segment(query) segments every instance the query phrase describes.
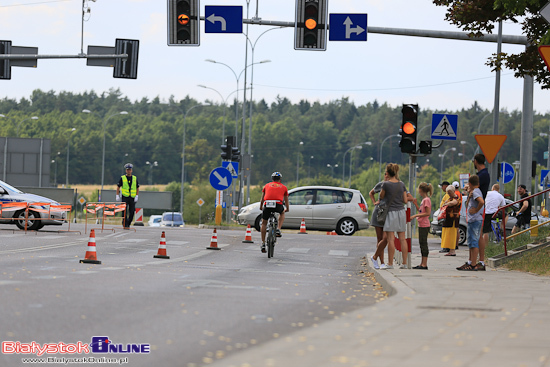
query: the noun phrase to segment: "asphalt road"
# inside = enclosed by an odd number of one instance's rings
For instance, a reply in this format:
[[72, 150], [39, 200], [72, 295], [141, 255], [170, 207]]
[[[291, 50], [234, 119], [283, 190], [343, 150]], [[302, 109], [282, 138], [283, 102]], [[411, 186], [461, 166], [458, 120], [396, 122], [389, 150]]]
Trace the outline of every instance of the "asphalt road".
[[375, 239], [367, 237], [328, 236], [317, 232], [299, 236], [296, 231], [285, 232], [276, 247], [274, 259], [270, 259], [259, 251], [259, 233], [253, 231], [254, 244], [242, 243], [246, 230], [218, 230], [218, 251], [205, 249], [210, 245], [212, 229], [166, 229], [167, 253], [170, 259], [152, 258], [157, 254], [162, 228], [137, 227], [137, 231], [96, 231], [97, 256], [102, 265], [82, 264], [89, 238], [82, 225], [72, 225], [71, 230], [81, 230], [82, 234], [49, 232], [27, 233], [12, 230], [13, 226], [0, 226], [0, 333], [3, 349], [0, 355], [0, 366], [23, 366], [23, 359], [37, 354], [8, 353], [20, 343], [22, 348], [33, 341], [39, 344], [90, 344], [93, 337], [107, 338], [120, 351], [136, 348], [150, 349], [150, 353], [66, 354], [44, 354], [41, 358], [107, 357], [125, 361], [131, 366], [197, 366], [207, 364], [231, 354], [318, 324], [347, 312], [369, 306], [384, 296], [371, 278], [361, 272], [361, 258], [375, 247]]

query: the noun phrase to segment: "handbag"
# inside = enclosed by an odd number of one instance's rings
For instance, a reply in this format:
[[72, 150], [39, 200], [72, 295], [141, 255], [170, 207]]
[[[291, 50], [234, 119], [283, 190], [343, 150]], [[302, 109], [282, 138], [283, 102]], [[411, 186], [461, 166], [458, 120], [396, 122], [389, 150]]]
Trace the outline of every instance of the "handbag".
[[447, 210], [447, 206], [443, 206], [440, 210], [437, 218], [438, 220], [438, 222], [440, 222], [446, 219]]
[[387, 215], [388, 211], [388, 207], [386, 203], [382, 203], [382, 202], [378, 204], [377, 221], [380, 225], [384, 225]]

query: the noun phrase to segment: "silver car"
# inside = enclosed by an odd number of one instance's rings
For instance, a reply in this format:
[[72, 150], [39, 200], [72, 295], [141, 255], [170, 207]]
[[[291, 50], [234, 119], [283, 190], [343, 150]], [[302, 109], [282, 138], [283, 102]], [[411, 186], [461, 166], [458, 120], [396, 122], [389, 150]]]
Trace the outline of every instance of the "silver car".
[[[356, 231], [369, 228], [370, 224], [368, 217], [368, 205], [359, 190], [327, 186], [305, 186], [289, 190], [290, 211], [285, 214], [283, 229], [299, 229], [303, 218], [307, 230], [335, 231], [340, 235], [353, 235]], [[238, 214], [238, 222], [243, 225], [249, 224], [259, 231], [261, 224], [261, 212], [259, 208], [260, 202], [243, 207]]]
[[[466, 245], [467, 222], [466, 211], [466, 204], [467, 196], [463, 196], [462, 200], [463, 202], [460, 213], [459, 229], [458, 233], [459, 237], [459, 245]], [[506, 225], [506, 232], [507, 236], [511, 234], [512, 229], [517, 221], [516, 217], [509, 215], [513, 212], [517, 212], [519, 209], [519, 205], [517, 204], [512, 206], [505, 209], [507, 214]], [[434, 212], [433, 217], [430, 228], [430, 232], [435, 235], [441, 236], [442, 231], [442, 227], [438, 222], [437, 218], [439, 214], [439, 209]], [[540, 221], [546, 221], [550, 220], [549, 218], [544, 217], [540, 216], [533, 212], [532, 211], [531, 217]], [[505, 198], [506, 206], [514, 202]]]
[[[35, 206], [31, 205], [28, 211], [27, 218], [27, 230], [38, 230], [46, 225], [61, 225], [65, 222], [66, 216], [66, 212], [55, 212], [47, 213], [39, 211], [33, 211], [33, 208], [40, 209], [48, 209], [48, 206]], [[35, 203], [49, 203], [52, 205], [60, 205], [59, 203], [51, 199], [37, 195], [23, 192], [0, 180], [0, 203], [20, 202]], [[16, 209], [2, 208], [0, 223], [14, 224], [21, 229], [25, 229], [25, 209]]]
[[162, 218], [160, 224], [161, 227], [184, 227], [184, 222], [183, 218], [182, 213], [176, 212], [165, 212], [162, 214]]
[[152, 227], [161, 227], [162, 215], [151, 215], [148, 222], [148, 225]]

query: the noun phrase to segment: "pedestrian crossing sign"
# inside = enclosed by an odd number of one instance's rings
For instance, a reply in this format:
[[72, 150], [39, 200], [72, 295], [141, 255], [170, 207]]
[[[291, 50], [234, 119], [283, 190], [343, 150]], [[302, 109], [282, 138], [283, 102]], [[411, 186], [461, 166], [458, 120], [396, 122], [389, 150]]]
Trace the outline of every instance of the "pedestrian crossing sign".
[[457, 135], [458, 115], [442, 114], [432, 114], [432, 126], [431, 139], [448, 140], [457, 140]]
[[232, 178], [238, 178], [239, 162], [227, 161], [223, 161], [222, 163], [222, 167], [226, 168], [231, 174]]

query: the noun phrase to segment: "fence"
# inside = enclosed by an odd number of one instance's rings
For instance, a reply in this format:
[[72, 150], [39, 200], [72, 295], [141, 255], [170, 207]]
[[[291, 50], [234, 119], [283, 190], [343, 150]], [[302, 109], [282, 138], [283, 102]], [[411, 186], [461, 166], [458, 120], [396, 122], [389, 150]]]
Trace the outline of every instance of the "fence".
[[[112, 223], [112, 225], [116, 225], [115, 219], [117, 213], [122, 213], [121, 220], [126, 216], [126, 210], [127, 208], [126, 203], [114, 202], [109, 203], [103, 202], [92, 202], [90, 203], [86, 203], [85, 233], [87, 233], [87, 227], [89, 219], [94, 219], [96, 224], [101, 220], [101, 228], [98, 228], [102, 233], [105, 228], [105, 223], [108, 218]], [[108, 230], [115, 231], [115, 228], [108, 228]], [[123, 229], [131, 229], [135, 231], [135, 229], [127, 227]], [[93, 214], [89, 216], [88, 214]]]
[[[0, 202], [0, 217], [13, 221], [20, 221], [24, 220], [24, 224], [23, 228], [25, 231], [38, 229], [39, 226], [34, 224], [47, 220], [68, 221], [69, 225], [68, 230], [60, 230], [57, 232], [73, 232], [70, 228], [72, 205], [66, 204], [53, 205], [48, 202]], [[9, 218], [4, 218], [4, 212], [16, 212]], [[55, 215], [60, 213], [68, 213], [68, 215], [59, 215], [59, 219]], [[33, 223], [30, 230], [28, 227], [28, 222]], [[24, 219], [20, 216], [24, 211]], [[45, 214], [43, 216], [37, 213]]]
[[[521, 199], [517, 201], [507, 205], [499, 208], [497, 212], [493, 216], [495, 219], [499, 212], [502, 211], [503, 225], [506, 229], [506, 214], [505, 210], [509, 207], [519, 203], [525, 200], [528, 200], [548, 192], [550, 192], [550, 188], [540, 192]], [[503, 238], [504, 248], [504, 252], [505, 256], [508, 256], [507, 247], [507, 239], [511, 239], [517, 236], [547, 224], [550, 224], [550, 222], [544, 222], [533, 226], [507, 237], [506, 230], [502, 231], [504, 232]]]

